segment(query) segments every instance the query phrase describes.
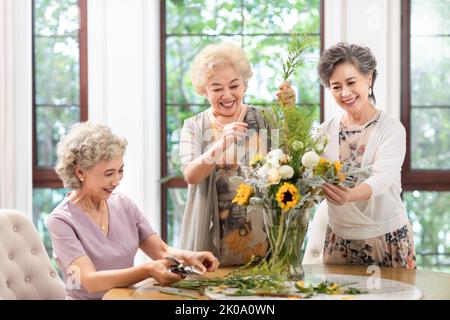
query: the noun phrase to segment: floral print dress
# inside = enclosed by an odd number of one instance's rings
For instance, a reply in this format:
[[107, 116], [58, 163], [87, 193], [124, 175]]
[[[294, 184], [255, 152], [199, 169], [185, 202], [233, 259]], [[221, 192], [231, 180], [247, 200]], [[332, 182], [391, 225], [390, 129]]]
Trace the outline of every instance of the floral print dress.
[[[256, 259], [262, 258], [266, 255], [268, 248], [267, 234], [264, 229], [264, 225], [262, 213], [255, 209], [250, 211], [244, 207], [232, 202], [236, 194], [236, 186], [229, 179], [234, 176], [238, 176], [245, 177], [242, 168], [237, 164], [222, 164], [216, 166], [216, 185], [218, 198], [219, 212], [220, 236], [220, 252], [218, 258], [222, 266], [239, 265], [249, 262], [254, 255]], [[259, 130], [255, 116], [255, 112], [259, 112], [253, 107], [247, 107], [243, 121], [248, 124], [248, 132], [252, 132], [257, 135]], [[219, 129], [214, 126], [214, 121], [211, 119], [212, 130], [218, 132], [213, 135], [217, 138], [222, 135]], [[258, 143], [258, 137], [249, 136], [247, 142], [250, 143]]]
[[[399, 229], [381, 236], [372, 239], [358, 240], [346, 239], [339, 236], [333, 232], [329, 225], [327, 228], [324, 247], [324, 263], [331, 264], [370, 265], [374, 264], [383, 267], [401, 267], [411, 269], [416, 268], [416, 259], [414, 249], [412, 226], [408, 223]], [[370, 136], [380, 117], [380, 111], [378, 111], [370, 120], [361, 126], [353, 127], [347, 127], [341, 121], [339, 135], [339, 160], [343, 163], [348, 163], [361, 168], [362, 159]], [[366, 209], [367, 202], [362, 201], [355, 204], [362, 211]]]

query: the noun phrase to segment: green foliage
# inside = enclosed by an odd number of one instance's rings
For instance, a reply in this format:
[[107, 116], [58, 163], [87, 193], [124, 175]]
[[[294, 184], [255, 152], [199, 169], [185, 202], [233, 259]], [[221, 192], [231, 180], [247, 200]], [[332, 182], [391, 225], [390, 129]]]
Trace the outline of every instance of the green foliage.
[[282, 60], [283, 74], [283, 81], [287, 81], [290, 76], [294, 74], [299, 68], [303, 66], [305, 61], [303, 56], [303, 52], [311, 46], [312, 42], [311, 38], [305, 35], [301, 35], [293, 32], [291, 34], [292, 39], [288, 47], [288, 55], [286, 61]]
[[409, 217], [413, 225], [415, 248], [417, 260], [417, 264], [420, 269], [424, 269], [450, 272], [450, 244], [448, 240], [450, 237], [450, 192], [425, 192], [416, 191], [412, 192], [405, 192], [403, 196]]
[[53, 209], [61, 202], [65, 195], [67, 191], [66, 189], [35, 188], [33, 190], [33, 222], [40, 234], [45, 247], [50, 258], [52, 255], [52, 245], [50, 235], [45, 223], [46, 219]]

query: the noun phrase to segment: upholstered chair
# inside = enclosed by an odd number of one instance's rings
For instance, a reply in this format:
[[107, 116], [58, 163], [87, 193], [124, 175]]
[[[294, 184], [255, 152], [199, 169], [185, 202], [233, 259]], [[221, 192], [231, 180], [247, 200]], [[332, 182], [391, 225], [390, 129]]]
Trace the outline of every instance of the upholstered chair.
[[0, 299], [65, 299], [65, 293], [64, 284], [56, 271], [53, 267], [44, 247], [37, 230], [30, 219], [22, 212], [14, 210], [0, 210]]
[[303, 260], [303, 264], [323, 264], [323, 257], [324, 241], [326, 233], [328, 222], [328, 208], [327, 203], [324, 199], [321, 203], [317, 209], [309, 228], [307, 243]]

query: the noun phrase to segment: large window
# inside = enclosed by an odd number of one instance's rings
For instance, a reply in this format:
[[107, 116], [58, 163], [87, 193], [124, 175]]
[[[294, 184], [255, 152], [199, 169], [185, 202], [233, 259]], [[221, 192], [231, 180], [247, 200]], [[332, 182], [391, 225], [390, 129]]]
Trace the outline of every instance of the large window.
[[450, 271], [450, 122], [450, 59], [450, 4], [448, 0], [403, 0], [402, 42], [402, 119], [407, 131], [407, 153], [403, 169], [402, 181], [404, 190], [404, 199], [414, 229], [418, 264], [419, 268]]
[[280, 57], [290, 40], [290, 32], [293, 28], [297, 31], [310, 33], [315, 43], [306, 55], [306, 65], [291, 81], [297, 93], [297, 104], [311, 109], [319, 122], [321, 114], [321, 90], [316, 70], [321, 48], [321, 14], [323, 6], [320, 0], [300, 0], [278, 1], [252, 0], [166, 0], [161, 3], [162, 36], [161, 41], [163, 66], [162, 71], [162, 108], [161, 113], [162, 129], [162, 177], [174, 176], [162, 185], [162, 237], [176, 246], [186, 197], [186, 185], [180, 173], [178, 155], [179, 131], [185, 119], [209, 107], [208, 100], [195, 94], [190, 81], [190, 65], [195, 55], [207, 44], [228, 40], [241, 44], [251, 60], [254, 75], [250, 81], [244, 103], [255, 105], [263, 105], [274, 100], [274, 95], [281, 80], [281, 70]]
[[70, 125], [83, 120], [87, 120], [87, 77], [86, 0], [33, 0], [33, 153], [33, 220], [43, 238], [46, 248], [50, 252], [51, 242], [44, 224], [45, 218], [62, 199], [65, 192], [59, 179], [53, 169], [56, 161], [56, 145], [61, 135], [65, 133]]

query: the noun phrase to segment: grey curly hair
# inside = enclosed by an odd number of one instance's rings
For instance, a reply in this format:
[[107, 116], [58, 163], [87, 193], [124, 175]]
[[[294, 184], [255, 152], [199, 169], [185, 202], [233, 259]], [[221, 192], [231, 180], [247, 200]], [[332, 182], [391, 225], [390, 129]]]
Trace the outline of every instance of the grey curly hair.
[[343, 63], [349, 62], [357, 68], [361, 74], [368, 75], [372, 74], [372, 94], [368, 96], [375, 103], [376, 101], [373, 89], [374, 84], [378, 73], [376, 69], [377, 65], [376, 59], [369, 48], [343, 42], [340, 42], [335, 45], [327, 49], [322, 54], [318, 66], [318, 72], [321, 84], [325, 87], [330, 88], [329, 80], [336, 66]]
[[253, 75], [251, 66], [245, 51], [239, 46], [231, 42], [220, 42], [222, 43], [212, 44], [207, 46], [200, 51], [195, 57], [191, 67], [191, 79], [195, 92], [203, 96], [206, 92], [205, 87], [207, 80], [214, 72], [214, 68], [218, 66], [230, 65], [238, 71], [242, 77], [246, 88], [251, 77]]
[[65, 188], [76, 189], [81, 188], [82, 184], [75, 173], [75, 169], [77, 165], [83, 170], [88, 170], [92, 168], [102, 160], [111, 160], [118, 156], [122, 156], [125, 152], [127, 144], [126, 139], [113, 134], [109, 127], [99, 124], [95, 124], [88, 121], [76, 124], [71, 127], [67, 135], [62, 136], [57, 146], [57, 163], [55, 167], [55, 171], [63, 182]]

